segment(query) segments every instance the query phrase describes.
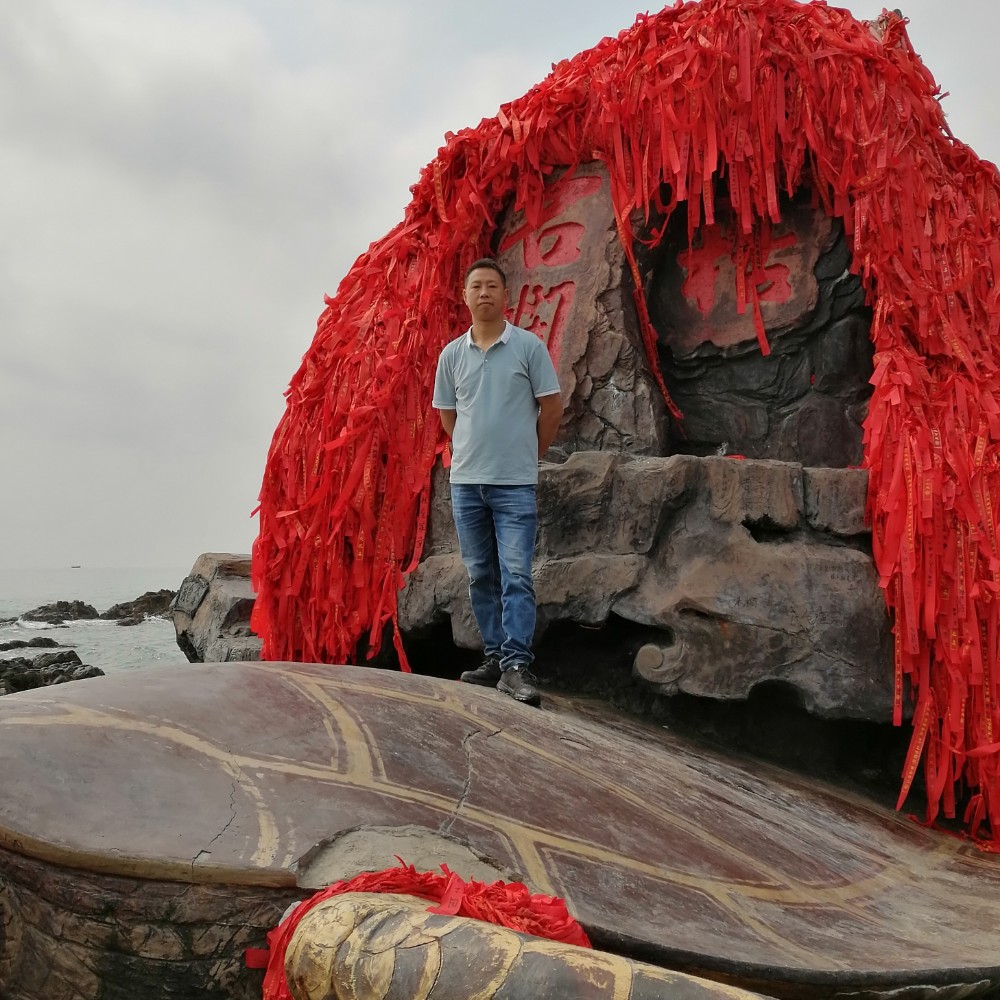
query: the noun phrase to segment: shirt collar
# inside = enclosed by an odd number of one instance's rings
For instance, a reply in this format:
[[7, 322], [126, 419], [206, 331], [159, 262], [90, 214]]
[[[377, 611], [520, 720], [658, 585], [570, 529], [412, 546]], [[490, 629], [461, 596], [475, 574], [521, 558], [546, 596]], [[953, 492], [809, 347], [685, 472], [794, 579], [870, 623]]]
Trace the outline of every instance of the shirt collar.
[[[505, 320], [504, 329], [497, 341], [506, 344], [510, 338], [511, 324]], [[472, 337], [472, 328], [471, 325], [466, 334], [466, 344], [470, 347], [475, 346]]]

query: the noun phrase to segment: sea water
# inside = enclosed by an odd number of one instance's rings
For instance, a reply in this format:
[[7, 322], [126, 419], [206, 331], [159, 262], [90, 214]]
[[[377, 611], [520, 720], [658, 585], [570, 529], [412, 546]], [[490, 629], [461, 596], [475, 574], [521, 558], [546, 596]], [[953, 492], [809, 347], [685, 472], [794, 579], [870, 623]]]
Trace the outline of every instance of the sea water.
[[[113, 568], [67, 567], [55, 569], [0, 569], [0, 620], [19, 617], [29, 610], [61, 600], [81, 600], [102, 613], [116, 604], [134, 600], [148, 591], [177, 590], [191, 567], [141, 568]], [[22, 621], [0, 626], [0, 643], [48, 635], [62, 646], [73, 648], [83, 663], [97, 667], [108, 673], [134, 670], [155, 664], [186, 663], [186, 658], [177, 646], [172, 622], [167, 618], [152, 618], [133, 626], [119, 626], [115, 622], [94, 620], [71, 622], [64, 627]], [[25, 656], [30, 657], [49, 651], [42, 649], [20, 649], [0, 653], [0, 657]]]

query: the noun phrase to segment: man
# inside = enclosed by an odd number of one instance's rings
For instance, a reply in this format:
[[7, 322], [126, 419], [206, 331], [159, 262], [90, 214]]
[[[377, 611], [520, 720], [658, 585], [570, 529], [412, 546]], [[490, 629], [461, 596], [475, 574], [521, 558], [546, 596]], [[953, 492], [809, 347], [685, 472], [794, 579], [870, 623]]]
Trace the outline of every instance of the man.
[[439, 410], [444, 429], [452, 440], [451, 488], [453, 513], [463, 562], [469, 574], [472, 609], [484, 643], [485, 659], [481, 666], [460, 675], [463, 682], [491, 686], [523, 703], [539, 704], [537, 682], [529, 668], [534, 659], [531, 644], [537, 615], [531, 565], [536, 541], [538, 461], [554, 440], [563, 409], [557, 377], [546, 347], [538, 337], [505, 321], [506, 278], [498, 263], [486, 258], [475, 261], [466, 272], [463, 296], [473, 318], [470, 329], [444, 347], [438, 362], [432, 406]]

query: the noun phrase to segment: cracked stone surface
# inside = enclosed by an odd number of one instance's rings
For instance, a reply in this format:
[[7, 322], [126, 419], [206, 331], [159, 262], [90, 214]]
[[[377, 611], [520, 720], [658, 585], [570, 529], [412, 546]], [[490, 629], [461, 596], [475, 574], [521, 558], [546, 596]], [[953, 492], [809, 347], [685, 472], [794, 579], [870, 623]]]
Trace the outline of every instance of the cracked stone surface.
[[497, 880], [520, 880], [521, 874], [478, 855], [469, 845], [449, 836], [448, 831], [461, 811], [468, 793], [468, 782], [453, 812], [436, 831], [416, 826], [365, 826], [342, 833], [318, 845], [306, 853], [295, 868], [298, 883], [301, 887], [314, 890], [341, 880], [347, 880], [364, 871], [380, 871], [398, 864], [395, 857], [400, 856], [420, 871], [438, 870], [443, 863], [451, 870], [463, 873], [463, 877], [490, 883]]
[[670, 430], [668, 451], [700, 455], [733, 454], [798, 462], [806, 466], [843, 468], [862, 461], [862, 424], [870, 397], [873, 349], [870, 339], [870, 315], [859, 278], [850, 272], [850, 250], [841, 225], [812, 207], [806, 194], [794, 200], [782, 199], [782, 220], [771, 232], [772, 251], [764, 263], [768, 284], [761, 286], [761, 311], [770, 353], [764, 356], [758, 343], [751, 306], [740, 312], [736, 301], [737, 280], [731, 257], [735, 225], [727, 205], [719, 207], [716, 226], [702, 226], [689, 246], [683, 206], [670, 222], [665, 239], [648, 264], [646, 295], [661, 347], [661, 358], [668, 390], [685, 417]]
[[[805, 468], [797, 463], [679, 455], [664, 457], [581, 450], [562, 463], [543, 463], [539, 483], [539, 540], [534, 572], [539, 611], [536, 645], [553, 625], [568, 621], [600, 629], [612, 620], [628, 623], [609, 658], [627, 659], [653, 692], [742, 702], [760, 685], [783, 685], [815, 716], [889, 723], [892, 717], [891, 627], [870, 554], [870, 533], [864, 517], [868, 473], [859, 469]], [[436, 472], [425, 554], [400, 595], [399, 622], [404, 638], [424, 634], [431, 625], [447, 624], [457, 647], [481, 649], [469, 599], [467, 575], [461, 563], [449, 505], [446, 472]]]
[[522, 212], [510, 212], [500, 221], [497, 257], [507, 276], [511, 320], [537, 334], [548, 344], [559, 378], [565, 412], [558, 443], [562, 453], [579, 450], [622, 450], [645, 454], [662, 453], [667, 438], [666, 407], [645, 359], [624, 254], [617, 234], [607, 172], [599, 163], [578, 166], [566, 189], [546, 200], [539, 229], [529, 231]]
[[[525, 707], [484, 688], [386, 670], [294, 664], [231, 663], [145, 669], [0, 699], [0, 983], [14, 1000], [259, 997], [260, 974], [242, 969], [242, 949], [258, 946], [291, 900], [301, 898], [311, 863], [333, 857], [343, 875], [359, 864], [386, 867], [419, 843], [429, 868], [438, 850], [523, 877], [532, 890], [562, 897], [598, 946], [744, 983], [775, 996], [911, 989], [931, 981], [944, 997], [1000, 984], [995, 928], [1000, 919], [1000, 867], [956, 839], [934, 833], [854, 795], [761, 763], [737, 761], [658, 728], [615, 717], [591, 718], [558, 709]], [[454, 869], [469, 878], [474, 870], [462, 860]]]

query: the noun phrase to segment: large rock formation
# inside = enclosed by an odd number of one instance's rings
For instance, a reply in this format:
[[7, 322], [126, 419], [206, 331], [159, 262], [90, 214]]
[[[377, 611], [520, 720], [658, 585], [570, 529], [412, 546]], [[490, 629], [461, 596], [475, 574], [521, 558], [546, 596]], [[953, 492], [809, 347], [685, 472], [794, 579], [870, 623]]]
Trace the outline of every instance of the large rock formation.
[[133, 600], [116, 604], [98, 616], [104, 620], [114, 620], [120, 625], [134, 625], [140, 623], [149, 617], [162, 617], [169, 613], [173, 600], [176, 595], [174, 591], [165, 588], [158, 591], [148, 591]]
[[237, 660], [257, 660], [260, 653], [260, 640], [250, 632], [249, 622], [254, 596], [250, 581], [250, 556], [208, 553], [201, 555], [180, 587], [170, 607], [180, 648], [191, 662], [223, 662]]
[[[863, 516], [866, 474], [859, 470], [806, 469], [791, 463], [689, 457], [639, 457], [603, 452], [574, 453], [563, 465], [544, 465], [539, 485], [540, 531], [535, 577], [541, 630], [563, 619], [592, 626], [606, 624], [613, 615], [631, 624], [621, 641], [634, 646], [635, 673], [664, 694], [686, 693], [724, 699], [745, 699], [757, 685], [776, 681], [795, 689], [806, 708], [820, 715], [890, 721], [892, 702], [889, 629], [869, 554]], [[457, 645], [475, 649], [478, 639], [468, 597], [468, 587], [443, 490], [437, 490], [425, 557], [409, 580], [400, 602], [400, 625], [406, 635], [448, 617]]]
[[[864, 522], [867, 475], [849, 467], [861, 461], [861, 422], [870, 392], [871, 354], [861, 283], [848, 271], [849, 253], [841, 227], [801, 200], [787, 203], [760, 265], [772, 282], [761, 291], [762, 342], [749, 308], [739, 309], [732, 255], [734, 225], [721, 198], [714, 225], [701, 226], [689, 242], [684, 212], [678, 213], [656, 255], [642, 255], [646, 297], [659, 334], [659, 361], [683, 419], [669, 422], [643, 349], [624, 252], [618, 239], [603, 167], [590, 165], [546, 205], [541, 224], [531, 231], [518, 213], [501, 223], [500, 258], [508, 270], [513, 319], [546, 339], [557, 365], [567, 410], [552, 458], [571, 457], [562, 465], [544, 465], [539, 484], [540, 529], [536, 573], [541, 631], [559, 620], [602, 626], [613, 616], [634, 624], [622, 630], [622, 646], [634, 649], [635, 673], [665, 695], [682, 692], [724, 699], [744, 699], [761, 683], [789, 685], [809, 710], [822, 715], [889, 721], [892, 703], [889, 624], [870, 557], [870, 534]], [[400, 602], [400, 627], [407, 636], [449, 616], [456, 644], [473, 649], [478, 642], [447, 504], [446, 473], [436, 477], [429, 541]], [[731, 454], [782, 462], [690, 457]]]
[[[826, 717], [890, 721], [893, 698], [889, 627], [867, 547], [870, 541], [863, 519], [866, 473], [861, 470], [805, 469], [794, 463], [716, 458], [632, 456], [608, 452], [577, 452], [564, 463], [543, 465], [539, 486], [540, 526], [535, 576], [539, 610], [539, 639], [556, 622], [603, 626], [615, 617], [637, 675], [662, 694], [684, 693], [727, 700], [746, 699], [757, 686], [778, 683], [794, 691], [807, 710]], [[480, 646], [441, 474], [435, 491], [424, 557], [401, 595], [399, 620], [404, 637], [418, 637], [438, 623], [449, 622], [456, 645], [470, 649]], [[227, 660], [257, 658], [260, 643], [245, 632], [250, 600], [246, 560], [209, 554], [201, 558], [179, 593], [202, 593], [196, 614], [174, 610], [181, 648], [212, 651], [192, 658]]]
[[624, 255], [616, 232], [607, 173], [599, 163], [579, 168], [570, 184], [545, 203], [541, 223], [532, 230], [521, 212], [509, 213], [500, 226], [498, 259], [508, 276], [510, 314], [517, 324], [539, 335], [547, 343], [557, 371], [566, 410], [558, 442], [559, 451], [608, 450], [645, 454], [663, 454], [667, 439], [666, 406], [646, 361], [642, 341], [636, 326]]
[[[714, 224], [701, 226], [689, 241], [685, 212], [677, 212], [655, 256], [636, 246], [643, 268], [644, 294], [659, 335], [659, 361], [683, 419], [669, 421], [643, 348], [631, 281], [616, 228], [604, 168], [591, 164], [546, 204], [541, 223], [532, 231], [518, 213], [501, 222], [500, 258], [508, 271], [513, 319], [546, 339], [560, 375], [567, 415], [551, 457], [571, 460], [543, 467], [539, 485], [540, 531], [536, 571], [541, 631], [559, 620], [602, 626], [613, 616], [635, 625], [622, 630], [622, 644], [634, 650], [635, 673], [664, 694], [683, 692], [725, 699], [743, 699], [760, 684], [776, 682], [792, 687], [808, 710], [824, 715], [889, 721], [892, 702], [889, 625], [870, 557], [870, 536], [864, 521], [867, 475], [850, 467], [861, 460], [861, 430], [872, 368], [866, 308], [841, 227], [802, 199], [783, 204], [783, 223], [773, 227], [760, 265], [771, 281], [760, 293], [763, 344], [750, 309], [737, 303], [733, 221], [721, 197]], [[447, 506], [446, 474], [437, 476], [429, 542], [399, 604], [402, 633], [415, 634], [446, 615], [460, 647], [478, 644]], [[686, 457], [732, 454], [781, 462]]]
[[[824, 717], [890, 721], [893, 697], [890, 626], [870, 555], [870, 532], [864, 521], [867, 473], [857, 468], [871, 372], [868, 315], [841, 226], [803, 200], [786, 202], [759, 264], [772, 282], [761, 291], [762, 342], [749, 307], [740, 310], [732, 261], [733, 223], [721, 198], [714, 225], [702, 225], [689, 242], [683, 211], [676, 216], [655, 256], [639, 250], [645, 297], [659, 333], [659, 362], [683, 419], [671, 420], [645, 353], [630, 274], [616, 229], [604, 167], [590, 163], [543, 205], [541, 222], [531, 229], [521, 213], [510, 213], [500, 225], [499, 258], [507, 270], [512, 319], [547, 340], [560, 378], [567, 414], [539, 482], [540, 529], [536, 567], [540, 640], [555, 623], [620, 624], [617, 657], [627, 656], [652, 691], [739, 701], [762, 685], [783, 685], [808, 710]], [[422, 558], [400, 598], [399, 624], [405, 640], [441, 633], [434, 628], [449, 619], [455, 644], [471, 650], [479, 645], [450, 516], [446, 471], [435, 473], [429, 531]], [[239, 557], [203, 556], [173, 606], [179, 644], [191, 658], [224, 660], [256, 656], [260, 646], [245, 629], [253, 596]]]
[[21, 617], [27, 621], [45, 623], [53, 625], [60, 625], [68, 621], [93, 620], [99, 617], [97, 610], [91, 605], [79, 600], [67, 601], [60, 600], [49, 604], [43, 605], [24, 613]]

